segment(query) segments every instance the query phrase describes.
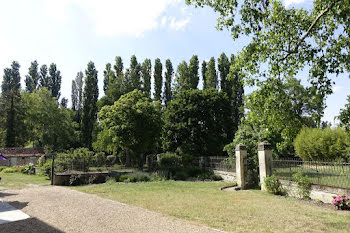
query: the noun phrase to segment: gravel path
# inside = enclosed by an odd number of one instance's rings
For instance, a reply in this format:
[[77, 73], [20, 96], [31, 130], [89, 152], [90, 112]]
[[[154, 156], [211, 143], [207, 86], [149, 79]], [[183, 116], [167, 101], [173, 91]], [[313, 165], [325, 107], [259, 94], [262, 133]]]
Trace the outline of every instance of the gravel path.
[[5, 232], [9, 233], [16, 232], [60, 232], [89, 233], [106, 232], [110, 233], [115, 232], [163, 232], [181, 232], [185, 233], [196, 232], [206, 233], [207, 232], [222, 232], [214, 229], [195, 223], [136, 207], [127, 205], [114, 201], [102, 198], [97, 196], [79, 192], [68, 188], [55, 186], [45, 186], [43, 187], [36, 187], [17, 190], [9, 190], [1, 192], [1, 199], [2, 199], [30, 216], [30, 219], [0, 225], [0, 232]]

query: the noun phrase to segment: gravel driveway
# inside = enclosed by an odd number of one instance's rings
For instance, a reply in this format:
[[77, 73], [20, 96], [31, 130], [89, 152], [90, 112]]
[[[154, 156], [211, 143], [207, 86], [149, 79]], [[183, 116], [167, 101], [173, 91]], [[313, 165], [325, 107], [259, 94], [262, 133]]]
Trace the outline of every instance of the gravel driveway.
[[142, 208], [131, 206], [114, 201], [62, 187], [54, 186], [45, 186], [43, 187], [35, 187], [18, 190], [8, 190], [0, 192], [2, 199], [30, 216], [30, 219], [0, 225], [0, 232], [5, 232], [9, 233], [16, 232], [72, 232], [76, 233], [80, 232], [89, 233], [106, 232], [110, 233], [115, 232], [181, 232], [185, 233], [196, 232], [222, 232], [196, 223], [150, 211]]

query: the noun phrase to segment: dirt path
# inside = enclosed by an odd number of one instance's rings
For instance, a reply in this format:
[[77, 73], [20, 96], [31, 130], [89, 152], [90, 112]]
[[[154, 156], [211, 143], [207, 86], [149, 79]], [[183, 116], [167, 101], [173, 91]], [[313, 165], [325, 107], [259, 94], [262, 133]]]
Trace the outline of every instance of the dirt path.
[[220, 231], [198, 224], [177, 218], [165, 215], [140, 208], [127, 205], [114, 201], [83, 193], [67, 188], [55, 186], [46, 186], [42, 187], [36, 187], [17, 190], [9, 190], [1, 192], [0, 198], [29, 215], [30, 219], [0, 225], [0, 232], [60, 232], [89, 233], [106, 232], [110, 233], [115, 232], [163, 232], [182, 232], [186, 233], [193, 232], [220, 232]]

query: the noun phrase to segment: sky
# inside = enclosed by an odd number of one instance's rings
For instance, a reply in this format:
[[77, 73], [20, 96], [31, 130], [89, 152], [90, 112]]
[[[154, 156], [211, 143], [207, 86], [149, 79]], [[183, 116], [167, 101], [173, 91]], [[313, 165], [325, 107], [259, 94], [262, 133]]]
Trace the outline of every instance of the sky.
[[[164, 64], [165, 60], [170, 58], [175, 68], [183, 60], [189, 61], [193, 54], [197, 54], [200, 61], [210, 59], [213, 55], [216, 59], [224, 51], [228, 56], [232, 53], [236, 54], [248, 41], [245, 37], [234, 41], [228, 31], [217, 31], [215, 27], [217, 16], [211, 8], [197, 8], [185, 5], [185, 0], [50, 0], [38, 0], [34, 1], [22, 0], [0, 1], [0, 26], [1, 30], [0, 43], [0, 81], [2, 81], [3, 69], [10, 66], [13, 59], [21, 64], [22, 88], [24, 88], [24, 78], [32, 61], [37, 60], [39, 65], [55, 63], [62, 74], [61, 96], [70, 99], [71, 93], [71, 83], [78, 71], [84, 71], [89, 61], [94, 61], [98, 71], [100, 96], [103, 96], [103, 71], [106, 63], [114, 63], [115, 56], [122, 56], [124, 67], [128, 67], [130, 58], [134, 54], [140, 63], [146, 58], [150, 58], [153, 64], [156, 58], [160, 58]], [[333, 79], [336, 83], [333, 88], [334, 94], [328, 97], [325, 114], [323, 119], [333, 123], [335, 117], [344, 106], [346, 102], [346, 96], [350, 94], [350, 85], [349, 74], [345, 74]], [[285, 7], [310, 7], [313, 2], [309, 0], [284, 0]], [[305, 73], [301, 72], [297, 78], [306, 80]]]

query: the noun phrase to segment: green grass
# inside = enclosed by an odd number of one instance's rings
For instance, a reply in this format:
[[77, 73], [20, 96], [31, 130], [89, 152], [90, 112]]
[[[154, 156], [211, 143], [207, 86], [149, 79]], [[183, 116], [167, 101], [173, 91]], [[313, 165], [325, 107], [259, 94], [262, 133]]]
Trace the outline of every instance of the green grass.
[[334, 210], [334, 209], [294, 199], [271, 195], [257, 190], [253, 190], [233, 192], [222, 191], [218, 188], [227, 184], [224, 182], [186, 182], [164, 181], [162, 182], [136, 183], [118, 183], [71, 187], [74, 189], [106, 198], [119, 201], [128, 204], [145, 208], [166, 214], [194, 221], [227, 231], [238, 232], [347, 232], [350, 227], [350, 212], [343, 212]]
[[0, 173], [1, 180], [0, 183], [0, 187], [3, 189], [18, 189], [27, 187], [33, 185], [49, 185], [50, 181], [47, 176], [37, 175], [28, 175], [20, 173]]

